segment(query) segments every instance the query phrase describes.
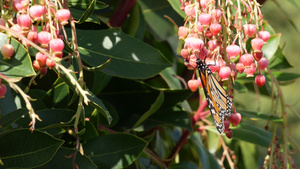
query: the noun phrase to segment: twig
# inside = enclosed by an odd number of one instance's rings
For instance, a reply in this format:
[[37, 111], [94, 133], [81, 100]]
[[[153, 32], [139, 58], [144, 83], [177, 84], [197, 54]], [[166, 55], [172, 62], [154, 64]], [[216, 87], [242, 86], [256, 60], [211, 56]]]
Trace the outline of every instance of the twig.
[[71, 74], [72, 70], [70, 70], [64, 67], [60, 62], [61, 59], [54, 57], [48, 52], [44, 49], [40, 47], [19, 33], [11, 29], [4, 26], [0, 25], [0, 29], [10, 32], [16, 37], [17, 37], [23, 41], [24, 41], [44, 54], [49, 58], [55, 62], [57, 67], [61, 69], [67, 76], [72, 84], [75, 85], [77, 90], [76, 90], [78, 94], [82, 95], [84, 99], [84, 103], [87, 105], [90, 100], [88, 99], [87, 95], [89, 95], [91, 94], [87, 91], [83, 90], [83, 89], [79, 83], [77, 81]]
[[20, 93], [26, 104], [26, 108], [28, 109], [29, 113], [29, 115], [32, 120], [29, 124], [30, 128], [30, 130], [32, 133], [35, 128], [36, 119], [40, 121], [42, 121], [37, 114], [35, 114], [34, 110], [31, 105], [30, 100], [34, 100], [29, 97], [31, 96], [29, 96], [25, 93], [24, 92], [19, 86], [14, 83], [14, 80], [5, 76], [0, 73], [0, 77], [6, 81], [12, 89], [13, 89], [17, 92]]

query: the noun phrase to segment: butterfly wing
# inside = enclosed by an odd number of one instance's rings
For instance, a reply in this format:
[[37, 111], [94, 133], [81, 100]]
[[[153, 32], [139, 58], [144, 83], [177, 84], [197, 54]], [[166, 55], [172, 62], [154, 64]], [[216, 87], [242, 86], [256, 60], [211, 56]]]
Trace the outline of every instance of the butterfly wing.
[[224, 123], [224, 115], [229, 116], [231, 112], [231, 109], [232, 101], [224, 89], [219, 83], [215, 77], [212, 73], [209, 67], [205, 64], [199, 59], [197, 60], [198, 68], [200, 71], [200, 76], [202, 84], [209, 108], [216, 127], [219, 133], [221, 133], [225, 130]]

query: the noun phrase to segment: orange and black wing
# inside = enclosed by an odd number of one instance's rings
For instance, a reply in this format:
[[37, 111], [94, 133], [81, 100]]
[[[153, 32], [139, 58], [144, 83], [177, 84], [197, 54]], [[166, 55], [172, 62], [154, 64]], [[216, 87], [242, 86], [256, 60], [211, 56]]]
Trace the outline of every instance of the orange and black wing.
[[200, 76], [202, 84], [209, 108], [216, 127], [219, 133], [221, 133], [225, 130], [224, 123], [224, 118], [225, 116], [229, 116], [231, 112], [232, 101], [224, 89], [219, 83], [215, 77], [212, 73], [209, 67], [199, 59], [197, 61], [199, 72], [200, 70]]

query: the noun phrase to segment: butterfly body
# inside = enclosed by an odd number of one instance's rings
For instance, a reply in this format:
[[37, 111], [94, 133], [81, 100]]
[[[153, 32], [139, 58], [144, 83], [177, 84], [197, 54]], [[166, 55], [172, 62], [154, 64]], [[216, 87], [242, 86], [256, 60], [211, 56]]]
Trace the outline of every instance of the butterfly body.
[[230, 116], [231, 112], [232, 101], [230, 97], [228, 95], [225, 90], [219, 83], [216, 78], [211, 71], [211, 70], [201, 59], [197, 59], [197, 65], [200, 72], [200, 77], [204, 91], [208, 105], [208, 109], [209, 108], [216, 127], [219, 133], [221, 133], [225, 130], [224, 123], [224, 117], [226, 116]]

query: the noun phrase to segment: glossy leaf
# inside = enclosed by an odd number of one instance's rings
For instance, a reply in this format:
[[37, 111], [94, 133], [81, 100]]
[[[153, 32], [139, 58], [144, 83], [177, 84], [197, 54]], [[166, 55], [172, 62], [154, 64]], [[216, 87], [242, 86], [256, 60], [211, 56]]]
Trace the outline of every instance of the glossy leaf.
[[84, 23], [82, 22], [86, 22], [85, 21], [93, 12], [96, 5], [96, 0], [92, 0], [90, 3], [90, 4], [87, 8], [86, 10], [77, 22], [79, 24]]
[[[46, 103], [48, 107], [59, 108], [66, 108], [67, 104], [68, 106], [69, 98], [69, 88], [67, 84], [63, 82], [53, 87], [52, 89], [48, 91], [46, 95], [43, 99], [44, 103]], [[51, 99], [51, 103], [50, 101]]]
[[183, 18], [187, 17], [186, 16], [185, 12], [181, 10], [180, 6], [183, 5], [179, 2], [181, 1], [168, 0], [168, 1], [174, 10]]
[[80, 125], [79, 127], [79, 131], [83, 129], [85, 129], [85, 132], [81, 135], [80, 136], [81, 139], [85, 141], [88, 140], [95, 138], [99, 136], [96, 128], [91, 122], [87, 121], [85, 123], [87, 124], [83, 125]]
[[271, 35], [270, 39], [268, 40], [267, 44], [264, 45], [262, 49], [263, 53], [264, 56], [269, 60], [275, 55], [276, 51], [279, 46], [281, 37], [281, 34], [274, 34], [276, 35]]
[[[150, 109], [152, 103], [154, 103], [160, 92], [160, 90], [154, 90], [144, 83], [131, 80], [128, 79], [112, 78], [110, 82], [107, 86], [101, 93], [98, 97], [112, 104], [118, 113], [120, 118], [120, 119], [117, 125], [119, 127], [131, 128], [136, 122], [144, 113]], [[162, 105], [159, 110], [162, 113], [168, 113], [168, 110], [173, 107], [178, 103], [188, 98], [192, 93], [188, 90], [163, 90], [164, 94], [164, 101]], [[165, 121], [169, 117], [163, 116]], [[109, 85], [113, 83], [115, 85]]]
[[[0, 52], [0, 73], [10, 78], [19, 78], [32, 76], [36, 74], [34, 70], [33, 69], [30, 56], [29, 56], [27, 51], [22, 44], [21, 44], [17, 41], [15, 39], [11, 38], [11, 44], [14, 48], [15, 53], [14, 54], [10, 60], [4, 60], [2, 55]], [[0, 33], [0, 48], [3, 44], [7, 44], [7, 35], [2, 33]]]
[[[52, 169], [64, 169], [73, 168], [73, 156], [70, 156], [76, 151], [74, 150], [69, 148], [61, 147], [57, 152], [50, 162], [49, 162], [41, 167], [37, 168], [38, 169], [43, 169], [47, 168]], [[97, 169], [97, 167], [86, 155], [82, 155], [78, 152], [76, 156], [76, 163], [78, 167], [78, 168], [93, 169]]]
[[239, 80], [236, 80], [234, 84], [233, 83], [233, 88], [239, 92], [240, 93], [246, 93], [248, 91], [247, 87], [240, 83], [239, 84]]
[[117, 112], [113, 106], [109, 103], [104, 101], [104, 103], [107, 109], [110, 113], [112, 117], [112, 119], [113, 119], [111, 123], [108, 123], [107, 119], [105, 118], [103, 114], [99, 113], [100, 112], [96, 109], [93, 113], [93, 114], [95, 113], [101, 115], [96, 117], [99, 119], [99, 123], [102, 125], [106, 126], [107, 127], [111, 127], [115, 126], [118, 122], [119, 120], [119, 116]]
[[264, 147], [269, 147], [271, 137], [271, 133], [255, 126], [241, 123], [239, 127], [235, 128], [232, 128], [233, 134], [233, 138], [239, 139], [242, 140], [255, 144], [260, 145]]
[[200, 133], [196, 132], [192, 134], [191, 135], [191, 143], [196, 151], [201, 161], [202, 168], [205, 169], [210, 169], [212, 168], [217, 169], [221, 169], [220, 165], [219, 165], [217, 160], [216, 159], [207, 149], [203, 144], [199, 134]]
[[[38, 111], [36, 113], [42, 120], [41, 122], [39, 121], [36, 122], [36, 127], [37, 129], [41, 129], [57, 127], [65, 125], [73, 125], [71, 124], [67, 124], [72, 118], [73, 117], [75, 113], [73, 110], [63, 109], [46, 109]], [[31, 120], [29, 116], [26, 114], [27, 115], [23, 117], [16, 121], [17, 124], [24, 127], [28, 126]]]
[[282, 118], [271, 115], [266, 114], [259, 112], [254, 112], [248, 111], [242, 110], [244, 111], [239, 111], [237, 112], [241, 113], [242, 117], [245, 118], [243, 117], [249, 118], [255, 120], [270, 120], [274, 122], [282, 123]]
[[[85, 11], [80, 9], [73, 8], [69, 8], [73, 18], [77, 19], [78, 20], [83, 16]], [[85, 22], [90, 22], [98, 24], [100, 24], [100, 22], [98, 18], [93, 13], [89, 15], [85, 20]]]
[[173, 77], [176, 76], [177, 76], [175, 70], [174, 72], [174, 68], [170, 67], [171, 68], [168, 68], [164, 70], [160, 73], [163, 78], [167, 83], [171, 89], [182, 89], [181, 84], [179, 80], [179, 79]]
[[258, 164], [257, 163], [257, 159], [256, 155], [257, 153], [257, 149], [255, 145], [255, 144], [250, 143], [242, 141], [238, 144], [240, 145], [240, 149], [241, 151], [244, 164], [245, 169], [250, 169], [257, 168]]
[[94, 95], [92, 94], [93, 95], [89, 95], [88, 97], [90, 100], [90, 105], [97, 109], [107, 120], [109, 124], [111, 123], [113, 119], [112, 118], [112, 117], [101, 100]]
[[151, 159], [147, 157], [144, 158], [140, 156], [140, 158], [139, 156], [137, 160], [136, 160], [138, 165], [140, 168], [141, 169], [156, 169], [156, 168], [155, 166], [151, 164]]
[[276, 34], [275, 30], [273, 28], [270, 24], [266, 22], [266, 23], [263, 24], [264, 30], [268, 31], [271, 35]]
[[267, 67], [274, 69], [281, 69], [292, 68], [293, 66], [293, 65], [289, 63], [289, 62], [286, 58], [286, 57], [283, 53], [281, 48], [279, 47], [276, 52], [274, 57], [272, 57], [272, 58], [269, 62], [269, 66]]
[[84, 71], [84, 79], [86, 83], [86, 85], [89, 90], [96, 95], [98, 95], [106, 86], [109, 82], [111, 78], [112, 77], [100, 71], [91, 71], [93, 72], [88, 71]]
[[103, 69], [110, 63], [111, 59], [108, 59], [106, 62], [98, 66], [94, 67], [84, 67], [86, 70], [91, 71], [99, 71]]
[[152, 1], [146, 0], [140, 0], [136, 1], [138, 2], [142, 10], [145, 19], [150, 29], [156, 37], [160, 40], [166, 40], [169, 36], [173, 36], [176, 35], [177, 37], [177, 32], [175, 31], [173, 23], [168, 19], [165, 16], [171, 17], [173, 21], [178, 25], [183, 25], [183, 21], [181, 16], [177, 15], [179, 14], [173, 10], [171, 5], [166, 1], [156, 0], [150, 0]]
[[64, 141], [57, 139], [46, 133], [36, 130], [34, 132], [30, 132], [29, 129], [16, 129], [18, 130], [9, 131], [5, 133], [0, 134], [0, 159], [4, 164], [3, 168], [31, 168], [36, 167], [42, 165], [47, 162], [50, 161]]
[[[280, 82], [286, 82], [295, 80], [300, 77], [300, 74], [296, 73], [292, 73], [278, 72], [273, 71], [272, 73], [276, 79]], [[269, 76], [268, 79], [270, 80]]]
[[162, 92], [161, 91], [155, 102], [151, 105], [150, 109], [141, 116], [137, 122], [133, 125], [132, 129], [133, 129], [138, 126], [150, 116], [156, 112], [161, 106], [163, 104], [164, 98], [164, 93]]
[[157, 125], [162, 125], [167, 124], [176, 126], [184, 128], [190, 131], [191, 132], [193, 131], [189, 114], [187, 112], [178, 110], [164, 110], [166, 111], [161, 111], [156, 113], [148, 118], [145, 123], [146, 124], [143, 124], [145, 128], [154, 127]]
[[33, 107], [35, 111], [46, 109], [48, 109], [48, 106], [44, 103], [48, 103], [48, 105], [50, 105], [49, 101], [45, 102], [43, 102], [43, 100], [47, 93], [47, 91], [38, 89], [30, 89], [28, 93], [29, 96], [33, 99], [35, 99], [35, 101], [31, 102], [32, 106]]
[[5, 97], [0, 99], [0, 111], [2, 116], [6, 115], [12, 112], [13, 111], [17, 110], [17, 104], [15, 102], [15, 96], [11, 93], [16, 91], [14, 91], [9, 87], [7, 86], [9, 85], [6, 85], [7, 89], [7, 91], [5, 95]]
[[[78, 35], [79, 51], [84, 62], [92, 66], [97, 66], [104, 63], [106, 61], [111, 58], [110, 64], [104, 69], [102, 71], [110, 75], [123, 77], [128, 78], [135, 78], [142, 79], [151, 77], [158, 73], [167, 67], [172, 66], [159, 51], [153, 48], [147, 44], [133, 38], [125, 34], [114, 29], [99, 31], [91, 30], [87, 31], [77, 30]], [[88, 38], [93, 36], [93, 39]]]
[[135, 37], [135, 36], [140, 28], [144, 26], [145, 25], [141, 25], [140, 22], [143, 23], [143, 20], [141, 12], [139, 7], [136, 3], [132, 8], [129, 16], [125, 21], [129, 21], [122, 24], [122, 28], [123, 32], [133, 37]]
[[[93, 0], [69, 0], [68, 2], [68, 6], [73, 7], [84, 9], [87, 9], [90, 5], [92, 3], [91, 1]], [[108, 5], [100, 1], [96, 1], [96, 3], [94, 9], [96, 10], [100, 9], [104, 9], [104, 8], [108, 7]]]
[[3, 127], [3, 128], [11, 124], [20, 118], [27, 113], [28, 113], [28, 110], [26, 109], [19, 109], [17, 110], [12, 112], [0, 118], [0, 128]]
[[[147, 146], [147, 142], [133, 135], [129, 134], [112, 134], [108, 135], [101, 136], [95, 139], [87, 141], [87, 143], [83, 146], [86, 154], [99, 168], [104, 169], [112, 169], [123, 168], [129, 165], [134, 162], [141, 153]], [[122, 144], [119, 144], [121, 140]]]

